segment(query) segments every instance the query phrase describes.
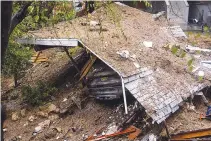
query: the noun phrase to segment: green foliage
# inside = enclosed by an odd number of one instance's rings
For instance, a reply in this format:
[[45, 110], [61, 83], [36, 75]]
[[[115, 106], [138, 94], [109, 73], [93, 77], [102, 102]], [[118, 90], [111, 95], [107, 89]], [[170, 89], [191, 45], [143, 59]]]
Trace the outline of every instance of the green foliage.
[[71, 56], [75, 56], [77, 52], [81, 50], [81, 47], [77, 46], [76, 47], [70, 48], [68, 50], [71, 55]]
[[[10, 35], [8, 48], [5, 55], [5, 59], [2, 71], [4, 75], [10, 76], [14, 76], [15, 80], [17, 83], [17, 79], [21, 78], [23, 76], [24, 72], [28, 67], [30, 63], [29, 63], [28, 59], [29, 60], [32, 54], [32, 49], [29, 47], [23, 45], [17, 44], [16, 39], [24, 37], [27, 32], [31, 30], [35, 30], [40, 28], [46, 26], [52, 25], [60, 21], [66, 20], [70, 20], [75, 17], [74, 9], [70, 7], [72, 6], [71, 2], [67, 1], [34, 1], [28, 8], [26, 17], [24, 18], [22, 22], [18, 24]], [[14, 1], [12, 11], [13, 15], [15, 14], [28, 2], [24, 1]]]
[[7, 76], [11, 76], [12, 75], [18, 77], [15, 79], [19, 79], [22, 75], [23, 77], [24, 70], [26, 70], [29, 66], [30, 65], [29, 61], [28, 61], [30, 57], [32, 52], [31, 52], [30, 48], [25, 47], [21, 47], [20, 45], [13, 42], [9, 42], [8, 48], [5, 55], [5, 59], [2, 71], [3, 74]]
[[22, 91], [23, 100], [30, 104], [30, 105], [34, 106], [38, 106], [47, 100], [50, 96], [54, 94], [57, 90], [55, 87], [53, 87], [47, 83], [40, 81], [38, 81], [35, 87], [32, 87], [28, 85], [27, 86], [23, 86], [21, 91]]
[[[35, 1], [28, 7], [27, 12], [28, 12], [26, 17], [24, 19], [20, 24], [24, 26], [24, 30], [22, 31], [26, 32], [30, 30], [35, 30], [45, 26], [49, 26], [65, 20], [70, 20], [74, 18], [75, 17], [75, 13], [73, 8], [72, 7], [72, 2], [68, 1]], [[21, 1], [23, 2], [18, 1], [14, 1], [16, 2], [13, 2], [13, 14], [14, 14], [22, 7], [28, 2]]]
[[4, 62], [2, 72], [3, 75], [9, 76], [13, 76], [14, 78], [15, 84], [17, 84], [17, 80], [24, 76], [24, 72], [30, 65], [29, 60], [32, 54], [32, 52], [31, 47], [23, 45], [18, 44], [16, 41], [16, 39], [21, 37], [24, 36], [25, 30], [24, 26], [21, 24], [20, 24], [15, 28], [10, 36], [7, 50], [6, 50]]
[[126, 35], [125, 35], [123, 30], [121, 26], [122, 14], [121, 12], [116, 5], [113, 4], [108, 2], [106, 5], [106, 13], [113, 23], [116, 25], [117, 29], [119, 29], [119, 30], [125, 39], [127, 40], [127, 39]]
[[186, 52], [185, 51], [181, 49], [180, 52], [179, 56], [180, 55], [179, 57], [184, 58], [186, 56]]
[[188, 66], [191, 66], [193, 64], [193, 60], [195, 59], [191, 58], [188, 62]]
[[149, 1], [148, 3], [148, 0], [141, 0], [139, 1], [133, 0], [133, 5], [136, 6], [137, 6], [139, 2], [143, 2], [146, 7], [152, 7], [152, 5]]
[[146, 7], [152, 7], [152, 4], [146, 0], [143, 0], [144, 3]]
[[106, 12], [108, 16], [112, 21], [115, 25], [116, 23], [116, 26], [120, 27], [120, 22], [122, 18], [122, 16], [119, 10], [116, 6], [117, 5], [111, 4], [113, 3], [108, 3], [106, 6]]
[[[184, 58], [186, 56], [186, 52], [181, 48], [179, 47], [181, 46], [175, 45], [174, 45], [170, 47], [170, 45], [166, 45], [168, 46], [163, 46], [168, 50], [170, 50], [172, 54], [177, 56], [181, 58]], [[194, 58], [190, 58], [192, 59], [187, 60], [187, 67], [190, 72], [194, 69], [193, 68]]]
[[204, 32], [209, 32], [209, 27], [208, 26], [204, 26], [203, 28]]
[[193, 64], [194, 58], [189, 59], [191, 60], [188, 60], [187, 66], [188, 64], [188, 69], [191, 73], [193, 69]]
[[179, 48], [176, 46], [174, 46], [171, 48], [171, 52], [175, 55], [177, 52]]
[[28, 14], [26, 18], [22, 21], [22, 23], [27, 29], [28, 30], [33, 30], [38, 29], [45, 26], [50, 26], [57, 23], [61, 21], [70, 20], [74, 18], [75, 16], [75, 12], [73, 8], [72, 7], [72, 3], [68, 1], [34, 1], [28, 8]]

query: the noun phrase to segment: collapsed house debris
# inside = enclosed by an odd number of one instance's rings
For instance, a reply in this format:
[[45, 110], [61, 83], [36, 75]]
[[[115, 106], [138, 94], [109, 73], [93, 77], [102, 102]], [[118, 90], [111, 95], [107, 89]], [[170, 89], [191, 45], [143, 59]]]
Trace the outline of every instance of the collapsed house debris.
[[[120, 32], [112, 21], [111, 23], [111, 18], [104, 8], [97, 9], [91, 16], [91, 20], [97, 20], [99, 14], [102, 14], [102, 19], [101, 28], [108, 29], [99, 34], [99, 30], [87, 31], [90, 28], [88, 24], [84, 26], [80, 24], [88, 20], [84, 17], [75, 19], [70, 22], [62, 22], [56, 25], [52, 28], [45, 28], [38, 31], [30, 32], [35, 38], [39, 39], [28, 42], [28, 40], [20, 40], [20, 42], [34, 44], [39, 47], [46, 44], [47, 47], [64, 46], [72, 47], [79, 46], [86, 48], [91, 55], [94, 56], [105, 64], [110, 69], [105, 71], [97, 71], [101, 68], [97, 66], [96, 70], [90, 71], [92, 65], [85, 67], [81, 74], [86, 74], [81, 76], [81, 78], [87, 76], [89, 92], [98, 99], [112, 99], [119, 98], [120, 94], [123, 94], [124, 102], [125, 112], [128, 113], [125, 88], [130, 92], [143, 107], [147, 114], [152, 118], [152, 122], [161, 123], [173, 113], [179, 109], [179, 104], [188, 99], [189, 96], [195, 95], [200, 92], [206, 87], [210, 86], [210, 82], [207, 80], [209, 76], [206, 74], [202, 81], [199, 81], [193, 78], [192, 74], [187, 69], [187, 62], [185, 59], [177, 57], [173, 54], [162, 47], [170, 43], [178, 44], [185, 49], [185, 43], [174, 36], [166, 21], [154, 21], [150, 14], [138, 10], [130, 7], [113, 4], [113, 6], [117, 12], [118, 16], [122, 17], [121, 24], [121, 28]], [[133, 61], [127, 57], [123, 58], [115, 53], [123, 50], [127, 50], [131, 56], [137, 56]], [[153, 48], [149, 47], [145, 47], [142, 43], [145, 41], [149, 41], [153, 44]], [[42, 39], [44, 43], [37, 43]], [[186, 35], [182, 31], [182, 35]], [[44, 39], [46, 38], [54, 38], [52, 39]], [[94, 61], [90, 63], [94, 65]], [[110, 83], [112, 86], [110, 89]], [[112, 77], [116, 75], [117, 77]]]

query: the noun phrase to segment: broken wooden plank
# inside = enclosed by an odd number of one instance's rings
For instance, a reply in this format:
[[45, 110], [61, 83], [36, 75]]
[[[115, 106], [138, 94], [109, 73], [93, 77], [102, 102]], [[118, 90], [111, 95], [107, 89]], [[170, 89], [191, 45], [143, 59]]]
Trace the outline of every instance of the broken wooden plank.
[[136, 131], [129, 134], [128, 137], [129, 140], [135, 140], [142, 132], [142, 130], [137, 128], [134, 126], [132, 127], [136, 129]]
[[141, 132], [142, 131], [134, 126], [131, 126], [126, 129], [122, 131], [117, 132], [112, 134], [100, 136], [101, 137], [97, 137], [93, 139], [92, 137], [91, 139], [89, 138], [85, 141], [96, 141], [104, 139], [118, 136], [131, 133], [135, 133], [131, 135], [130, 138], [133, 139], [131, 138], [136, 138]]
[[202, 137], [209, 136], [211, 135], [211, 128], [207, 128], [209, 129], [204, 129], [192, 131], [179, 133], [177, 134], [171, 135], [171, 140], [178, 140], [187, 139], [198, 138]]
[[81, 76], [79, 80], [80, 81], [86, 76], [89, 71], [96, 60], [98, 58], [95, 56], [91, 56], [89, 60], [85, 65], [81, 72]]
[[28, 60], [33, 63], [41, 62], [45, 62], [49, 59], [39, 59], [35, 60], [31, 59], [33, 60]]
[[33, 62], [35, 63], [41, 53], [41, 52], [40, 50], [37, 54], [36, 52], [36, 57], [34, 61]]

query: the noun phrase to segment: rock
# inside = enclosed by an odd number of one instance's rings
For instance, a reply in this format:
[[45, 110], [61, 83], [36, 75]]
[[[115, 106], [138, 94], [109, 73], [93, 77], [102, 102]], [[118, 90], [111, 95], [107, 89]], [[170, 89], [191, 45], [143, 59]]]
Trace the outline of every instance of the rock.
[[124, 50], [116, 52], [118, 54], [123, 58], [129, 58], [130, 55], [128, 50]]
[[41, 111], [40, 111], [36, 113], [36, 115], [41, 117], [44, 118], [48, 118], [48, 113]]
[[23, 137], [19, 136], [15, 136], [17, 137], [13, 137], [10, 141], [21, 141], [21, 138]]
[[73, 114], [73, 110], [66, 108], [61, 110], [60, 109], [60, 113], [63, 117], [63, 115], [68, 115], [66, 114], [72, 115]]
[[52, 121], [53, 121], [57, 119], [59, 119], [59, 115], [55, 114], [51, 115], [47, 118]]
[[83, 133], [82, 138], [84, 140], [88, 138], [88, 135], [84, 134]]
[[18, 136], [19, 139], [23, 138], [21, 137], [23, 136]]
[[63, 130], [59, 127], [57, 127], [53, 128], [57, 130], [57, 132], [61, 133], [62, 131]]
[[68, 100], [67, 98], [64, 98], [62, 102], [64, 102]]
[[65, 102], [61, 102], [60, 105], [60, 112], [59, 110], [60, 114], [62, 114], [63, 115], [68, 113], [69, 111], [73, 111], [71, 109], [74, 104], [74, 103], [71, 98], [67, 99]]
[[136, 68], [140, 68], [140, 66], [138, 62], [133, 62], [133, 64], [134, 64]]
[[155, 21], [156, 20], [160, 17], [165, 14], [165, 11], [161, 11], [156, 14], [153, 14], [152, 17]]
[[27, 122], [23, 125], [24, 127], [28, 126], [28, 122]]
[[150, 140], [148, 141], [156, 141], [157, 139], [156, 135], [152, 134], [150, 134], [148, 139]]
[[205, 74], [204, 75], [204, 71], [200, 71], [198, 72], [199, 80], [202, 80], [203, 79]]
[[191, 104], [187, 104], [187, 109], [190, 111], [195, 111], [195, 106]]
[[90, 21], [90, 26], [94, 26], [99, 25], [99, 22], [95, 21]]
[[44, 128], [49, 126], [51, 122], [50, 120], [46, 120], [38, 124], [38, 126], [41, 126], [41, 128]]
[[38, 134], [35, 132], [33, 132], [32, 135], [35, 136]]
[[18, 112], [14, 112], [13, 114], [12, 112], [12, 120], [15, 121], [19, 120], [20, 119], [19, 114]]
[[20, 112], [21, 116], [24, 117], [26, 116], [26, 109], [22, 109]]
[[76, 96], [72, 96], [71, 98], [72, 100], [77, 106], [80, 110], [82, 110], [81, 101], [80, 99], [75, 97]]
[[152, 47], [152, 42], [150, 41], [144, 41], [143, 44], [145, 47], [150, 47], [148, 48]]
[[67, 108], [63, 109], [60, 110], [60, 114], [65, 114], [69, 111], [68, 110]]
[[38, 127], [35, 127], [34, 133], [38, 133], [41, 132], [42, 128], [41, 126], [36, 126]]
[[57, 130], [55, 129], [51, 129], [47, 131], [44, 135], [46, 139], [50, 139], [56, 136], [57, 134]]
[[52, 112], [56, 112], [57, 111], [57, 107], [53, 104], [50, 104], [47, 111], [48, 113]]
[[46, 120], [44, 121], [40, 123], [39, 123], [37, 127], [35, 127], [33, 134], [33, 135], [37, 135], [35, 134], [42, 132], [42, 130], [50, 125], [50, 120]]
[[27, 119], [31, 122], [33, 122], [35, 120], [35, 116], [32, 115]]
[[59, 111], [59, 110], [54, 104], [50, 103], [43, 106], [40, 106], [39, 109], [44, 112], [48, 114], [52, 112], [58, 113]]

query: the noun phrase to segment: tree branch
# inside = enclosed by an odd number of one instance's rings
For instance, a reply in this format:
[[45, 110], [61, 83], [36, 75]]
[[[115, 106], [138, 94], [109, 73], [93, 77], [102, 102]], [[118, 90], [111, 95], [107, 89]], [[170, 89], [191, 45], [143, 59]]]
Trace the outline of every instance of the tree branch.
[[26, 17], [27, 13], [27, 10], [29, 6], [30, 6], [32, 2], [29, 2], [25, 4], [16, 14], [12, 17], [11, 24], [9, 32], [9, 36], [10, 35], [16, 26], [21, 22], [22, 22], [22, 20]]
[[2, 1], [1, 4], [1, 59], [2, 63], [1, 61], [1, 66], [3, 65], [4, 57], [6, 49], [8, 45], [8, 42], [9, 36], [8, 32], [10, 28], [11, 17], [12, 13], [12, 1]]

